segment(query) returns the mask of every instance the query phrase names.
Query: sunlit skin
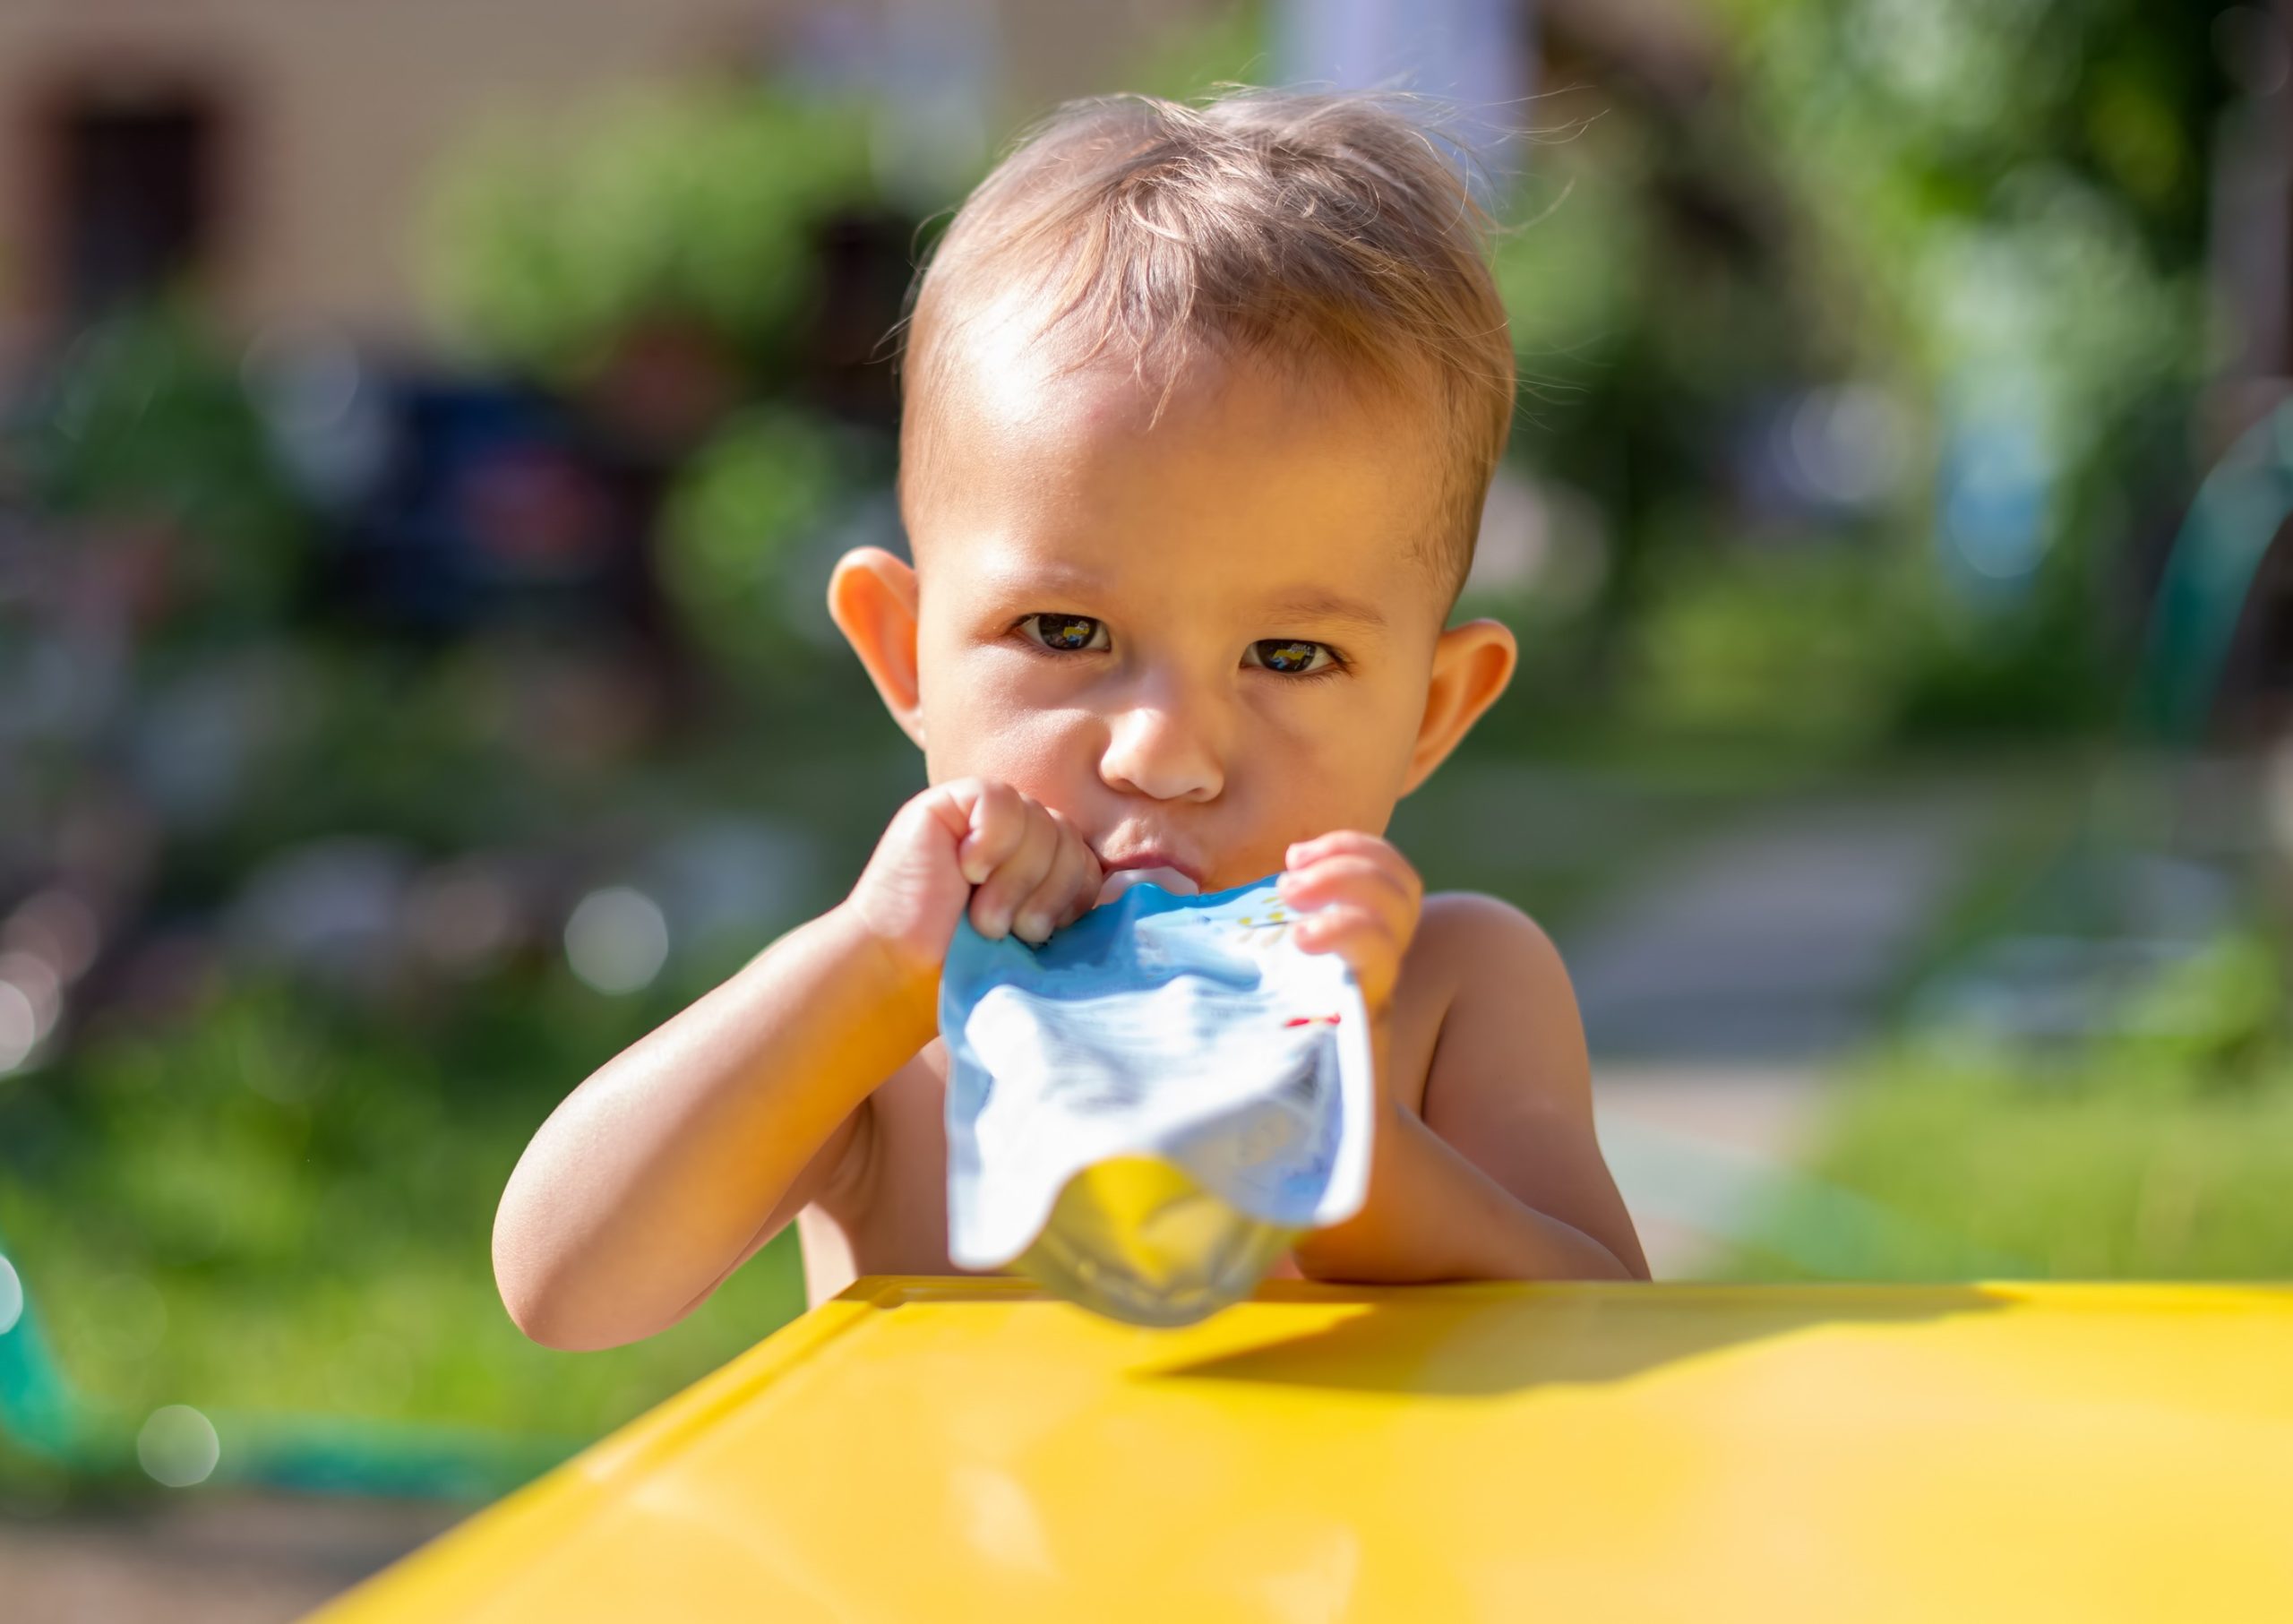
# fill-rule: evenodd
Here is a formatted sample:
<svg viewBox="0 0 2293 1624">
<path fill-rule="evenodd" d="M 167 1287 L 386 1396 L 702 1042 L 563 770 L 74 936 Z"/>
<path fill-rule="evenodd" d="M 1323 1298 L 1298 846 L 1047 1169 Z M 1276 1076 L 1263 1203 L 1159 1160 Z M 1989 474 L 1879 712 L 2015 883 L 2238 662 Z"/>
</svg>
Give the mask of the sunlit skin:
<svg viewBox="0 0 2293 1624">
<path fill-rule="evenodd" d="M 1565 971 L 1543 932 L 1509 905 L 1470 894 L 1424 896 L 1415 870 L 1383 835 L 1397 801 L 1430 774 L 1507 683 L 1516 657 L 1511 633 L 1487 619 L 1442 625 L 1450 587 L 1430 532 L 1438 477 L 1430 408 L 1414 398 L 1371 398 L 1248 361 L 1196 363 L 1149 429 L 1156 390 L 1114 364 L 1054 377 L 1047 350 L 1009 325 L 973 339 L 907 516 L 916 566 L 874 548 L 848 554 L 830 584 L 830 608 L 897 722 L 922 749 L 929 786 L 897 812 L 849 896 L 584 1081 L 537 1135 L 505 1190 L 494 1252 L 505 1303 L 530 1336 L 563 1346 L 608 1346 L 677 1320 L 793 1217 L 800 1218 L 813 1301 L 863 1273 L 947 1273 L 944 1048 L 935 1034 L 938 972 L 958 919 L 1035 941 L 1094 906 L 1112 869 L 1174 867 L 1210 891 L 1276 874 L 1301 947 L 1344 958 L 1370 1009 L 1381 1104 L 1368 1200 L 1359 1216 L 1301 1240 L 1282 1272 L 1369 1282 L 1499 1277 L 1646 1277 L 1642 1250 L 1593 1139 L 1584 1040 Z"/>
</svg>

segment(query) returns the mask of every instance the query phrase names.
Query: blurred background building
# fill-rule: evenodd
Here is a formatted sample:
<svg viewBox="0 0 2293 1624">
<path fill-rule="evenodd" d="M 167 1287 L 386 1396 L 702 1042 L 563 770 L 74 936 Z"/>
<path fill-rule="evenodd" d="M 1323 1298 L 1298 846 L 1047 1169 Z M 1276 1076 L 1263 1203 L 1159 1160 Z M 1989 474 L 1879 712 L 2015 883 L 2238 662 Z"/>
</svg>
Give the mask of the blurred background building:
<svg viewBox="0 0 2293 1624">
<path fill-rule="evenodd" d="M 323 10 L 261 0 L 217 0 L 95 8 L 29 0 L 0 15 L 0 189 L 7 271 L 4 331 L 17 352 L 186 271 L 218 311 L 249 333 L 271 326 L 335 325 L 378 345 L 418 342 L 431 329 L 418 295 L 408 235 L 425 173 L 474 125 L 519 108 L 563 107 L 637 80 L 772 73 L 877 93 L 873 154 L 889 185 L 922 212 L 946 203 L 1018 110 L 1115 82 L 1142 43 L 1208 9 L 1198 1 L 1063 5 L 1007 0 L 887 0 L 831 6 L 803 0 L 668 0 L 637 7 L 604 3 L 440 4 Z"/>
</svg>

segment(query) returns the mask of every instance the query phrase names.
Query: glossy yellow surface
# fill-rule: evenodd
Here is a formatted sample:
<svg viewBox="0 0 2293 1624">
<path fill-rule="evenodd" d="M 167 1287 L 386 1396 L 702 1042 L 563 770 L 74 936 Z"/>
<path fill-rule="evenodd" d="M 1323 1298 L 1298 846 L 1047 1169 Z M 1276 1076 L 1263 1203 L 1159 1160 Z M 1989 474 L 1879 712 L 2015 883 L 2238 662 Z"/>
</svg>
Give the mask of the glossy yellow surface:
<svg viewBox="0 0 2293 1624">
<path fill-rule="evenodd" d="M 2293 1289 L 2219 1286 L 1723 1287 L 1598 1285 L 1467 1285 L 1380 1292 L 1277 1282 L 1198 1327 L 1161 1332 L 1104 1321 L 1013 1280 L 871 1279 L 359 1588 L 319 1617 L 353 1620 L 1173 1620 L 2293 1619 Z"/>
</svg>

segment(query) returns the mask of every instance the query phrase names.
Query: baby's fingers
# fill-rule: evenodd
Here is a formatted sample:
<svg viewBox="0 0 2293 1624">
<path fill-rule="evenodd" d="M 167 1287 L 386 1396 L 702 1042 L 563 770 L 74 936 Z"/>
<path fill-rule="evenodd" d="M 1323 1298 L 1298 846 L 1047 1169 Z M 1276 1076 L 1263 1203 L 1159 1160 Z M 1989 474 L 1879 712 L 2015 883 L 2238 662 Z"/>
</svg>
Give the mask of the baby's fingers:
<svg viewBox="0 0 2293 1624">
<path fill-rule="evenodd" d="M 984 936 L 998 938 L 1011 929 L 1018 908 L 1050 873 L 1058 853 L 1060 829 L 1048 812 L 1037 803 L 1025 803 L 1024 824 L 1014 848 L 1000 862 L 975 892 L 969 907 L 974 926 Z"/>
<path fill-rule="evenodd" d="M 1055 929 L 1071 923 L 1093 906 L 1103 878 L 1100 864 L 1087 845 L 1052 812 L 1058 829 L 1058 842 L 1051 867 L 1042 881 L 1019 905 L 1013 916 L 1012 932 L 1031 942 L 1041 943 Z"/>
<path fill-rule="evenodd" d="M 1297 916 L 1292 926 L 1292 938 L 1302 949 L 1314 952 L 1341 950 L 1351 958 L 1354 951 L 1373 947 L 1397 954 L 1405 944 L 1391 921 L 1382 911 L 1355 904 L 1337 904 Z"/>
<path fill-rule="evenodd" d="M 981 885 L 1018 851 L 1028 830 L 1028 804 L 1020 793 L 1003 782 L 977 780 L 975 791 L 968 783 L 958 792 L 971 791 L 967 830 L 958 845 L 957 860 L 965 882 L 975 887 Z"/>
<path fill-rule="evenodd" d="M 1422 898 L 1413 872 L 1402 870 L 1367 855 L 1341 855 L 1318 858 L 1306 867 L 1286 871 L 1277 879 L 1277 893 L 1294 908 L 1317 911 L 1340 907 L 1361 907 L 1379 915 L 1404 940 L 1412 932 Z"/>
</svg>

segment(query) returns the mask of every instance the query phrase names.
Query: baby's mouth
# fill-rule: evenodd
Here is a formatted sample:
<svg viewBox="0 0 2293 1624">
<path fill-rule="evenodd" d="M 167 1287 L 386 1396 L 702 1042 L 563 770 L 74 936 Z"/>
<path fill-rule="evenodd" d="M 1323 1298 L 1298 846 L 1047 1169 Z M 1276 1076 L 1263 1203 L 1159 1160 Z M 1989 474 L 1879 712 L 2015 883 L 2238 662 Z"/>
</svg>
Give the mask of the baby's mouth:
<svg viewBox="0 0 2293 1624">
<path fill-rule="evenodd" d="M 1191 877 L 1179 869 L 1165 864 L 1115 868 L 1106 873 L 1095 906 L 1103 906 L 1117 898 L 1134 885 L 1142 882 L 1152 882 L 1172 895 L 1198 895 L 1201 889 Z"/>
</svg>

